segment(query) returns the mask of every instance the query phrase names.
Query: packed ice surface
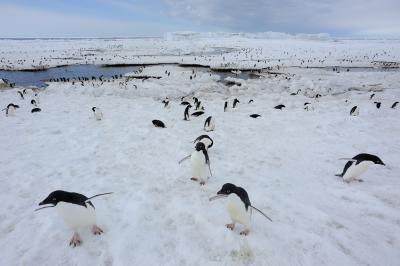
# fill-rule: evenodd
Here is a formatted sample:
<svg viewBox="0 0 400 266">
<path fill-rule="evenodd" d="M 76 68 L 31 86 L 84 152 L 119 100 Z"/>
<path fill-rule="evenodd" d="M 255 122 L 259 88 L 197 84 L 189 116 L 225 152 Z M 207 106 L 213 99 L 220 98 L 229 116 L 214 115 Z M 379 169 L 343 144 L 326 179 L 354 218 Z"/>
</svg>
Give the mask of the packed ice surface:
<svg viewBox="0 0 400 266">
<path fill-rule="evenodd" d="M 218 75 L 198 71 L 193 79 L 191 69 L 168 65 L 146 67 L 142 74 L 161 77 L 161 79 L 134 79 L 105 82 L 67 83 L 52 83 L 39 93 L 40 113 L 30 114 L 32 93 L 31 89 L 22 101 L 16 92 L 19 88 L 0 91 L 0 105 L 4 107 L 11 102 L 20 105 L 15 117 L 0 116 L 1 131 L 0 140 L 0 265 L 326 265 L 400 265 L 400 141 L 400 108 L 392 109 L 391 105 L 400 99 L 400 73 L 395 71 L 385 72 L 336 72 L 319 69 L 285 68 L 280 75 L 263 73 L 261 78 L 244 80 L 237 78 L 240 84 L 229 87 L 218 81 Z M 88 196 L 111 191 L 115 194 L 94 199 L 98 225 L 106 232 L 100 236 L 93 236 L 89 229 L 79 231 L 84 244 L 76 249 L 68 246 L 72 233 L 52 208 L 34 212 L 38 203 L 56 189 L 78 192 Z M 223 199 L 209 202 L 208 198 L 214 195 L 228 181 L 246 189 L 253 205 L 267 213 L 273 223 L 253 212 L 251 233 L 245 237 L 239 235 L 240 226 L 232 232 L 224 226 L 230 221 Z M 213 175 L 203 187 L 192 181 L 189 160 L 179 165 L 179 160 L 192 152 L 194 139 L 204 133 L 203 124 L 208 115 L 215 116 L 216 130 L 208 133 L 215 142 L 209 153 Z M 345 162 L 337 158 L 350 157 L 363 152 L 376 154 L 386 163 L 385 167 L 373 165 L 361 178 L 365 181 L 348 184 L 333 175 L 341 173 Z M 180 97 L 185 95 L 192 102 L 192 96 L 199 97 L 205 108 L 205 115 L 183 122 L 184 106 L 180 105 Z M 363 41 L 362 50 L 349 44 L 348 56 L 377 53 L 375 41 Z M 286 50 L 310 49 L 299 40 L 284 40 Z M 243 47 L 267 41 L 242 39 L 225 45 Z M 397 41 L 378 43 L 393 53 L 399 52 Z M 240 101 L 236 109 L 223 112 L 224 101 L 228 100 L 231 106 L 234 97 Z M 102 109 L 104 119 L 96 122 L 91 109 L 94 105 Z M 314 41 L 315 49 L 335 49 L 324 41 Z M 167 128 L 155 128 L 150 122 L 154 119 L 162 120 Z M 354 104 L 360 107 L 360 115 L 355 117 L 348 115 Z M 166 110 L 160 101 L 169 96 L 171 108 Z M 315 110 L 306 112 L 302 105 L 309 101 Z M 279 104 L 287 106 L 282 111 L 272 108 Z M 248 116 L 255 113 L 262 115 L 257 120 Z M 191 46 L 183 41 L 177 49 Z M 383 102 L 378 110 L 373 101 Z M 165 44 L 172 47 L 174 43 L 164 40 Z M 323 96 L 318 99 L 313 98 L 318 92 Z M 299 89 L 300 93 L 295 96 L 289 95 Z M 151 48 L 143 53 L 151 54 Z"/>
</svg>

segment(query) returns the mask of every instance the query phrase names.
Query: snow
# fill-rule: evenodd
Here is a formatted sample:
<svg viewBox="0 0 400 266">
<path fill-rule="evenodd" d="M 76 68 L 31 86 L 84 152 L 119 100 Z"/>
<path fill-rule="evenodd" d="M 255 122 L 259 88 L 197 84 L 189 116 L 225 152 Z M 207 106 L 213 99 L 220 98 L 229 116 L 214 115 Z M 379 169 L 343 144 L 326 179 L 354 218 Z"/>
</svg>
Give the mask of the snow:
<svg viewBox="0 0 400 266">
<path fill-rule="evenodd" d="M 329 70 L 289 66 L 280 70 L 283 75 L 273 75 L 263 72 L 260 79 L 235 79 L 243 85 L 227 87 L 206 70 L 195 69 L 196 77 L 191 80 L 192 69 L 171 65 L 146 67 L 140 75 L 161 76 L 161 79 L 131 79 L 112 82 L 61 83 L 51 83 L 39 93 L 41 113 L 30 114 L 32 91 L 21 101 L 15 89 L 0 91 L 0 107 L 12 102 L 21 106 L 13 117 L 0 116 L 0 182 L 0 265 L 323 265 L 400 265 L 400 170 L 399 157 L 400 109 L 390 109 L 391 104 L 400 99 L 400 73 L 396 71 L 354 71 L 337 73 Z M 56 189 L 78 192 L 88 196 L 111 191 L 115 193 L 94 199 L 98 225 L 106 232 L 100 236 L 91 235 L 90 230 L 81 230 L 83 245 L 74 249 L 67 245 L 73 234 L 51 208 L 35 212 L 38 203 Z M 386 52 L 391 55 L 379 55 L 381 59 L 397 55 L 399 42 L 355 41 L 334 45 L 325 41 L 232 39 L 236 41 L 210 40 L 200 42 L 225 44 L 225 48 L 285 44 L 289 52 L 309 49 L 338 52 L 349 57 Z M 251 233 L 245 237 L 239 235 L 240 227 L 231 232 L 224 225 L 230 222 L 224 199 L 208 201 L 227 181 L 246 189 L 253 205 L 267 213 L 273 223 L 253 212 Z M 193 151 L 193 140 L 203 133 L 203 122 L 210 115 L 215 116 L 216 130 L 208 133 L 215 142 L 209 153 L 213 175 L 203 187 L 189 179 L 191 174 L 189 160 L 179 165 L 178 161 Z M 373 166 L 362 176 L 364 182 L 346 183 L 333 175 L 341 172 L 345 163 L 337 158 L 350 157 L 362 152 L 378 155 L 387 166 Z M 183 122 L 184 106 L 180 106 L 180 96 L 198 96 L 205 108 L 205 115 Z M 87 41 L 77 40 L 65 51 L 60 41 L 48 41 L 47 48 L 28 56 L 48 57 L 51 47 L 60 48 L 60 53 L 70 53 Z M 19 57 L 19 51 L 38 49 L 32 41 L 16 43 L 13 60 Z M 224 101 L 238 98 L 240 102 L 235 110 L 223 112 Z M 167 47 L 185 50 L 192 44 L 162 40 Z M 96 122 L 90 109 L 94 106 L 101 108 L 104 119 Z M 110 43 L 161 42 L 152 40 L 117 40 Z M 152 119 L 161 119 L 168 128 L 154 128 Z M 356 117 L 348 115 L 353 105 L 359 105 L 360 115 Z M 315 111 L 303 111 L 304 102 L 312 102 Z M 166 110 L 160 101 L 169 96 L 171 108 Z M 90 45 L 104 46 L 105 40 L 89 40 Z M 380 109 L 375 108 L 374 99 L 383 102 Z M 279 104 L 287 105 L 282 111 L 272 108 Z M 298 55 L 303 59 L 310 57 L 310 51 Z M 151 55 L 153 47 L 139 52 Z M 252 113 L 262 114 L 258 119 L 249 118 Z M 311 98 L 318 93 L 324 95 L 318 100 Z M 194 51 L 201 52 L 199 44 L 192 47 Z M 298 89 L 302 89 L 298 96 L 290 96 Z M 64 64 L 63 60 L 54 60 L 53 64 Z M 375 92 L 375 98 L 369 101 L 371 91 Z M 366 59 L 361 66 L 370 66 Z M 111 48 L 103 54 L 112 54 Z M 220 64 L 219 58 L 211 64 Z"/>
</svg>

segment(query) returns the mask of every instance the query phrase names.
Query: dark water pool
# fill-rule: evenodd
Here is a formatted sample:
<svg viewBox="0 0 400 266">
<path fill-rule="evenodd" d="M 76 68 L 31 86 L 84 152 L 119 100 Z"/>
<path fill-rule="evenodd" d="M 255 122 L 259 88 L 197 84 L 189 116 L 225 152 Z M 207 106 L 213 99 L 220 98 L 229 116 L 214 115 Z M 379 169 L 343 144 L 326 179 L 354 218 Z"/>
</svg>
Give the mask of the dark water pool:
<svg viewBox="0 0 400 266">
<path fill-rule="evenodd" d="M 71 65 L 67 66 L 64 66 L 46 69 L 47 70 L 33 71 L 10 71 L 0 70 L 0 79 L 7 79 L 11 83 L 16 83 L 16 85 L 25 86 L 32 86 L 43 87 L 46 80 L 61 78 L 63 77 L 68 78 L 87 77 L 91 78 L 93 76 L 98 77 L 102 76 L 106 78 L 116 75 L 121 75 L 138 70 L 140 66 L 126 66 L 106 67 L 95 65 Z"/>
</svg>

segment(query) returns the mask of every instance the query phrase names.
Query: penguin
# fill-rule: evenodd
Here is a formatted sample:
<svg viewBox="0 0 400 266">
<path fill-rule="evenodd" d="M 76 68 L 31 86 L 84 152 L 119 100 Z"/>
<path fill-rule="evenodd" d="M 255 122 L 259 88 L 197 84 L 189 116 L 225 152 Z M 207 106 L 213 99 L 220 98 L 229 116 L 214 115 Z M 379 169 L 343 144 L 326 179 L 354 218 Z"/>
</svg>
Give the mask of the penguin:
<svg viewBox="0 0 400 266">
<path fill-rule="evenodd" d="M 397 101 L 395 102 L 394 102 L 392 106 L 390 107 L 394 109 L 397 107 L 397 106 L 399 102 Z"/>
<path fill-rule="evenodd" d="M 240 102 L 239 100 L 235 98 L 233 102 L 233 104 L 232 108 L 236 108 L 237 103 L 241 103 Z"/>
<path fill-rule="evenodd" d="M 376 104 L 376 108 L 379 109 L 380 109 L 381 105 L 381 102 L 373 102 Z"/>
<path fill-rule="evenodd" d="M 192 174 L 191 180 L 196 181 L 200 181 L 200 185 L 205 185 L 206 180 L 208 177 L 208 170 L 209 170 L 211 174 L 209 157 L 207 151 L 203 142 L 198 142 L 195 147 L 195 151 L 191 154 L 190 159 L 191 164 Z"/>
<path fill-rule="evenodd" d="M 6 108 L 2 110 L 6 110 L 6 115 L 7 117 L 11 116 L 15 116 L 15 112 L 17 108 L 20 108 L 19 105 L 18 105 L 12 103 L 8 104 Z"/>
<path fill-rule="evenodd" d="M 189 110 L 192 106 L 189 104 L 188 104 L 185 109 L 184 114 L 184 119 L 185 121 L 189 121 L 190 120 L 189 117 Z"/>
<path fill-rule="evenodd" d="M 103 119 L 103 115 L 100 109 L 101 108 L 96 107 L 92 107 L 92 110 L 94 114 L 95 119 L 98 120 L 98 121 Z"/>
<path fill-rule="evenodd" d="M 21 100 L 24 100 L 24 96 L 22 92 L 21 91 L 17 91 L 17 92 L 21 98 Z"/>
<path fill-rule="evenodd" d="M 182 104 L 180 105 L 190 105 L 190 103 L 186 101 L 184 101 L 180 103 Z"/>
<path fill-rule="evenodd" d="M 198 141 L 199 142 L 205 143 L 204 144 L 207 150 L 213 146 L 213 142 L 212 138 L 205 134 L 203 135 L 202 135 L 196 138 L 193 142 L 195 145 Z"/>
<path fill-rule="evenodd" d="M 201 101 L 198 101 L 196 104 L 195 110 L 204 110 L 204 107 L 201 106 Z"/>
<path fill-rule="evenodd" d="M 199 102 L 198 98 L 194 97 L 193 96 L 194 104 L 195 105 L 197 105 L 198 101 Z"/>
<path fill-rule="evenodd" d="M 351 108 L 350 113 L 351 116 L 358 116 L 359 114 L 359 110 L 358 106 L 355 106 Z"/>
<path fill-rule="evenodd" d="M 213 131 L 215 128 L 215 121 L 214 117 L 210 116 L 205 120 L 204 127 L 204 131 L 209 132 L 209 131 Z"/>
<path fill-rule="evenodd" d="M 251 114 L 250 117 L 255 118 L 257 118 L 261 116 L 262 115 L 256 114 Z"/>
<path fill-rule="evenodd" d="M 33 108 L 31 111 L 31 113 L 41 112 L 41 109 L 36 107 L 37 108 Z"/>
<path fill-rule="evenodd" d="M 273 108 L 281 110 L 286 107 L 285 105 L 281 104 L 276 106 Z"/>
<path fill-rule="evenodd" d="M 228 108 L 228 103 L 229 102 L 225 101 L 224 106 L 224 112 L 226 112 Z"/>
<path fill-rule="evenodd" d="M 355 156 L 351 159 L 345 159 L 349 161 L 345 164 L 345 165 L 342 173 L 340 174 L 334 175 L 343 178 L 344 181 L 348 183 L 354 180 L 358 180 L 358 181 L 362 182 L 362 179 L 356 179 L 368 169 L 370 165 L 375 164 L 381 165 L 385 166 L 385 165 L 381 159 L 375 155 L 364 153 L 362 153 Z"/>
<path fill-rule="evenodd" d="M 312 107 L 311 103 L 307 102 L 305 103 L 304 104 L 304 110 L 308 111 L 313 110 L 314 110 L 313 105 Z"/>
<path fill-rule="evenodd" d="M 95 208 L 93 204 L 90 199 L 100 196 L 110 194 L 113 192 L 104 193 L 95 195 L 89 198 L 84 195 L 74 192 L 70 192 L 59 190 L 57 190 L 50 193 L 43 201 L 39 203 L 39 206 L 48 205 L 34 210 L 37 211 L 46 208 L 52 207 L 56 207 L 57 211 L 65 223 L 69 228 L 73 230 L 73 236 L 68 245 L 75 247 L 81 244 L 82 241 L 77 231 L 82 228 L 92 226 L 92 233 L 96 235 L 100 235 L 103 231 L 100 227 L 96 225 L 96 221 Z"/>
<path fill-rule="evenodd" d="M 252 99 L 251 98 L 248 102 L 248 104 L 253 103 L 255 101 Z"/>
<path fill-rule="evenodd" d="M 164 108 L 170 108 L 170 105 L 169 104 L 170 102 L 167 96 L 166 99 L 165 99 L 161 102 L 164 104 Z"/>
<path fill-rule="evenodd" d="M 248 235 L 250 231 L 251 223 L 250 224 L 251 210 L 253 209 L 257 211 L 271 221 L 273 221 L 261 211 L 253 206 L 251 204 L 248 194 L 245 189 L 242 188 L 230 183 L 225 183 L 222 187 L 217 193 L 217 195 L 208 199 L 211 201 L 223 197 L 227 197 L 227 210 L 231 219 L 232 223 L 226 225 L 227 229 L 234 230 L 236 223 L 240 223 L 244 226 L 244 230 L 240 231 L 240 235 Z"/>
<path fill-rule="evenodd" d="M 301 90 L 302 89 L 298 89 L 297 92 L 294 92 L 289 95 L 293 95 L 292 96 L 298 95 L 298 94 Z"/>
<path fill-rule="evenodd" d="M 204 114 L 204 112 L 202 111 L 197 111 L 193 113 L 190 115 L 197 117 Z"/>
<path fill-rule="evenodd" d="M 152 120 L 153 125 L 156 127 L 165 128 L 166 127 L 164 123 L 162 121 L 158 120 Z"/>
<path fill-rule="evenodd" d="M 32 98 L 31 103 L 32 105 L 36 107 L 37 107 L 37 102 L 33 99 Z"/>
<path fill-rule="evenodd" d="M 374 93 L 370 95 L 370 99 L 368 100 L 371 100 L 375 95 L 375 93 Z"/>
</svg>

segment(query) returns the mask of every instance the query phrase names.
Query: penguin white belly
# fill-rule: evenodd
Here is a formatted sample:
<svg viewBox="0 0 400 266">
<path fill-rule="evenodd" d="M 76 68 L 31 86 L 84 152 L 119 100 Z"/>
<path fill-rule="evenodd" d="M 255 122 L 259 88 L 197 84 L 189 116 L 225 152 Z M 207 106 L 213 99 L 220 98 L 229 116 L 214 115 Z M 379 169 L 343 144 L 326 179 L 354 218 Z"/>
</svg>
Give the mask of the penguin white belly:
<svg viewBox="0 0 400 266">
<path fill-rule="evenodd" d="M 343 179 L 347 182 L 354 180 L 356 178 L 365 172 L 373 162 L 369 161 L 363 161 L 356 165 L 355 166 L 355 162 L 349 167 L 343 177 Z"/>
<path fill-rule="evenodd" d="M 191 160 L 192 176 L 196 178 L 198 178 L 202 181 L 205 181 L 207 178 L 207 166 L 205 161 L 205 157 L 202 151 L 194 151 L 191 156 Z"/>
<path fill-rule="evenodd" d="M 210 123 L 205 126 L 205 131 L 213 131 L 215 128 L 215 120 L 213 116 L 210 120 Z"/>
<path fill-rule="evenodd" d="M 227 209 L 230 216 L 233 222 L 237 222 L 243 225 L 247 228 L 249 229 L 250 227 L 250 215 L 249 211 L 246 210 L 245 205 L 242 201 L 236 194 L 232 193 L 228 196 L 227 201 Z"/>
<path fill-rule="evenodd" d="M 101 111 L 100 110 L 96 110 L 94 113 L 96 121 L 97 120 L 102 120 L 103 119 L 103 115 Z"/>
<path fill-rule="evenodd" d="M 7 111 L 7 116 L 15 116 L 15 108 L 11 106 L 10 106 Z"/>
<path fill-rule="evenodd" d="M 59 202 L 56 207 L 59 214 L 67 225 L 73 230 L 77 230 L 78 228 L 95 225 L 96 221 L 95 209 L 89 204 L 85 207 L 81 205 L 63 202 Z"/>
</svg>

